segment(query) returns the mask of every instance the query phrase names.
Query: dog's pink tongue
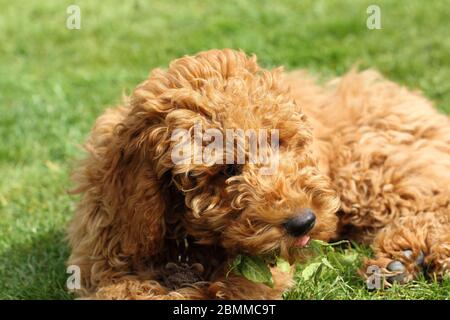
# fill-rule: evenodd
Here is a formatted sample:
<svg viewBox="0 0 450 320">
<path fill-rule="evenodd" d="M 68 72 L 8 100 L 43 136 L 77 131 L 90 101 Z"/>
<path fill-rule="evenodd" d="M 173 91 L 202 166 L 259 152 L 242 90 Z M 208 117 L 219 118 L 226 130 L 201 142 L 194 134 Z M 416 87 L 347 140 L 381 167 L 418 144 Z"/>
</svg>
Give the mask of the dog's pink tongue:
<svg viewBox="0 0 450 320">
<path fill-rule="evenodd" d="M 310 236 L 306 235 L 304 236 L 302 236 L 298 238 L 297 239 L 295 243 L 295 246 L 300 247 L 300 248 L 305 247 L 308 243 L 310 239 Z"/>
</svg>

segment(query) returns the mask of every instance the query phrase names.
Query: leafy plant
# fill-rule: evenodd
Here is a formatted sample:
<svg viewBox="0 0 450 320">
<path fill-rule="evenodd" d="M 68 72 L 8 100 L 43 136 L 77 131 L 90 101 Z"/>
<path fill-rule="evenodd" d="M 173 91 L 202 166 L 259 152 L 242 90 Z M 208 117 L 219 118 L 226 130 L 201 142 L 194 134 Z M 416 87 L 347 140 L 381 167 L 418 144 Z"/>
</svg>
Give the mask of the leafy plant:
<svg viewBox="0 0 450 320">
<path fill-rule="evenodd" d="M 233 272 L 236 274 L 241 275 L 251 281 L 265 284 L 272 288 L 274 284 L 272 274 L 267 262 L 261 257 L 244 255 L 240 253 L 233 261 L 230 269 L 228 273 Z M 280 271 L 285 272 L 290 272 L 290 264 L 286 261 L 280 258 L 276 258 L 276 266 Z"/>
</svg>

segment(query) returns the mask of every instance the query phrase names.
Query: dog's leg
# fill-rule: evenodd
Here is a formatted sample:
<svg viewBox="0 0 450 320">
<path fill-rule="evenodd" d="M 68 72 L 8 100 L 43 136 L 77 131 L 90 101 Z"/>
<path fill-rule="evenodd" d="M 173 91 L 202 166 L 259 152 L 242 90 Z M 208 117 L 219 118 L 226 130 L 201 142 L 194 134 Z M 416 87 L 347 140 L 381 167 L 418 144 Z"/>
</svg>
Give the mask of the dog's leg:
<svg viewBox="0 0 450 320">
<path fill-rule="evenodd" d="M 274 300 L 282 299 L 283 293 L 289 289 L 293 283 L 292 278 L 292 272 L 285 273 L 272 267 L 272 272 L 274 283 L 273 289 L 265 284 L 253 282 L 241 276 L 230 274 L 214 281 L 209 287 L 209 292 L 211 299 L 229 299 L 234 300 L 238 299 L 251 300 L 269 299 Z"/>
<path fill-rule="evenodd" d="M 96 292 L 88 297 L 88 299 L 111 300 L 179 300 L 202 299 L 208 299 L 207 284 L 209 283 L 198 283 L 175 290 L 169 290 L 158 282 L 153 280 L 124 279 L 116 283 L 100 286 Z"/>
<path fill-rule="evenodd" d="M 450 123 L 448 117 L 438 112 L 426 98 L 387 80 L 371 71 L 351 72 L 342 78 L 334 80 L 326 89 L 328 97 L 320 104 L 313 104 L 306 109 L 316 108 L 308 113 L 325 125 L 314 129 L 319 159 L 324 159 L 324 166 L 339 191 L 342 205 L 340 210 L 339 237 L 373 245 L 375 258 L 368 261 L 366 266 L 373 264 L 389 272 L 388 267 L 400 274 L 396 279 L 406 282 L 417 276 L 424 265 L 429 274 L 439 276 L 448 271 L 450 222 L 450 208 L 448 203 L 450 198 Z"/>
<path fill-rule="evenodd" d="M 225 299 L 229 300 L 242 299 L 250 300 L 261 299 L 281 299 L 283 292 L 289 289 L 292 284 L 292 273 L 285 273 L 275 269 L 272 269 L 274 284 L 273 288 L 264 284 L 253 282 L 241 276 L 231 274 L 217 279 L 213 282 L 200 282 L 175 290 L 169 290 L 158 282 L 153 280 L 124 279 L 115 283 L 100 286 L 95 293 L 87 297 L 89 299 L 112 300 L 166 300 L 217 299 L 221 300 Z"/>
<path fill-rule="evenodd" d="M 289 273 L 284 273 L 277 270 L 272 270 L 274 281 L 274 287 L 272 288 L 264 284 L 253 282 L 241 276 L 234 275 L 224 276 L 213 282 L 200 282 L 174 290 L 170 290 L 156 281 L 152 280 L 124 279 L 118 282 L 100 286 L 95 293 L 83 298 L 84 299 L 115 300 L 170 300 L 217 299 L 221 300 L 226 299 L 244 299 L 248 300 L 263 299 L 281 299 L 283 292 L 289 289 L 292 283 L 292 275 Z"/>
<path fill-rule="evenodd" d="M 373 245 L 375 256 L 373 259 L 368 259 L 365 263 L 365 272 L 373 272 L 373 266 L 379 267 L 382 274 L 386 275 L 388 282 L 394 282 L 405 283 L 415 278 L 423 271 L 428 277 L 440 279 L 445 273 L 450 274 L 450 220 L 448 215 L 446 216 L 440 213 L 422 213 L 415 216 L 409 216 L 398 219 L 380 231 L 374 240 Z"/>
</svg>

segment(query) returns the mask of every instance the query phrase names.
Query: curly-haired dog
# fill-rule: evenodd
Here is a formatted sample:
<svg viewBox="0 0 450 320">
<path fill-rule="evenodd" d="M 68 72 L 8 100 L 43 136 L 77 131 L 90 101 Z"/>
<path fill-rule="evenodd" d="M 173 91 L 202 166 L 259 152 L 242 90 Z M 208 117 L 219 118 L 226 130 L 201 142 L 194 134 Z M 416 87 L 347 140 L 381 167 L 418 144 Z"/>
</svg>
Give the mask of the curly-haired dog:
<svg viewBox="0 0 450 320">
<path fill-rule="evenodd" d="M 414 277 L 425 264 L 430 274 L 443 275 L 450 268 L 450 119 L 436 112 L 424 98 L 382 78 L 373 72 L 351 73 L 321 88 L 301 71 L 283 75 L 280 68 L 269 72 L 258 67 L 256 58 L 231 50 L 213 50 L 173 61 L 167 71 L 155 69 L 147 80 L 139 85 L 122 107 L 109 110 L 97 120 L 87 144 L 89 155 L 77 172 L 78 192 L 83 195 L 69 233 L 72 252 L 69 263 L 81 267 L 82 296 L 94 298 L 139 299 L 241 299 L 278 298 L 291 284 L 291 274 L 272 268 L 275 287 L 250 281 L 228 270 L 231 262 L 240 253 L 256 256 L 280 256 L 293 262 L 309 238 L 325 240 L 344 238 L 372 244 L 377 256 L 366 264 L 375 264 L 386 270 L 403 272 L 398 279 L 405 281 Z M 175 163 L 171 156 L 175 143 L 171 138 L 175 130 L 184 129 L 191 134 L 194 126 L 199 123 L 205 128 L 213 128 L 223 133 L 227 129 L 275 129 L 279 131 L 278 168 L 273 174 L 261 174 L 261 164 L 206 164 L 191 162 Z"/>
</svg>

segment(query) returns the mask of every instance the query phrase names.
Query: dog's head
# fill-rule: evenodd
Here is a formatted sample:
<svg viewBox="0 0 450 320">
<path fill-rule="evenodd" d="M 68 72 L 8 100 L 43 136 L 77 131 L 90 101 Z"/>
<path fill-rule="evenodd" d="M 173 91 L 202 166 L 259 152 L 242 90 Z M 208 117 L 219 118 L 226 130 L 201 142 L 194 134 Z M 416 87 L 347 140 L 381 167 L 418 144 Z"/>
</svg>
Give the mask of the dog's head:
<svg viewBox="0 0 450 320">
<path fill-rule="evenodd" d="M 164 206 L 148 203 L 148 207 L 164 208 L 164 225 L 158 225 L 158 232 L 163 236 L 185 233 L 200 244 L 213 244 L 223 247 L 227 252 L 257 255 L 274 253 L 291 259 L 293 248 L 305 246 L 309 237 L 328 240 L 335 231 L 337 219 L 335 213 L 340 203 L 329 179 L 319 171 L 312 150 L 312 130 L 304 114 L 281 83 L 281 70 L 267 71 L 259 68 L 254 57 L 247 57 L 244 53 L 231 50 L 214 50 L 175 60 L 166 71 L 154 70 L 149 79 L 136 89 L 130 100 L 131 110 L 124 127 L 128 128 L 130 139 L 148 162 L 155 175 L 165 199 Z"/>
</svg>

